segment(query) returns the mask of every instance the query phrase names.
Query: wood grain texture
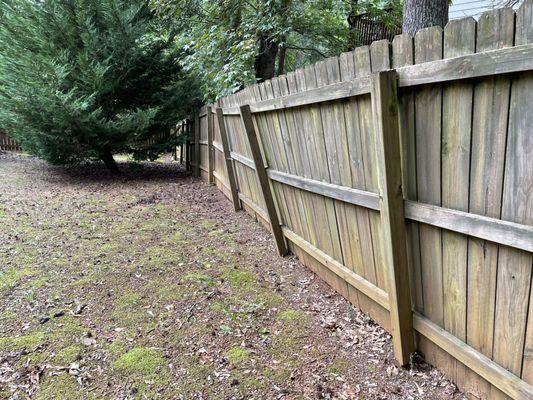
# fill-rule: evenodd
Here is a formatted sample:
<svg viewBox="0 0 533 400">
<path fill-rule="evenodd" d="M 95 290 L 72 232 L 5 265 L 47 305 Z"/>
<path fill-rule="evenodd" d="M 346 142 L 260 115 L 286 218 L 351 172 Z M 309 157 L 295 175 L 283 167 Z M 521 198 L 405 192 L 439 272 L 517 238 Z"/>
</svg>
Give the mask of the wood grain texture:
<svg viewBox="0 0 533 400">
<path fill-rule="evenodd" d="M 282 233 L 281 226 L 270 184 L 264 165 L 265 164 L 259 141 L 251 112 L 249 106 L 245 105 L 241 107 L 241 116 L 246 132 L 255 166 L 255 169 L 265 204 L 271 227 L 271 229 L 279 254 L 283 256 L 286 255 L 288 250 Z"/>
<path fill-rule="evenodd" d="M 326 182 L 330 180 L 324 141 L 321 112 L 320 107 L 316 105 L 311 105 L 308 109 L 302 110 L 303 114 L 302 125 L 307 137 L 305 143 L 309 160 L 310 169 L 308 172 L 310 178 Z M 313 197 L 316 215 L 318 248 L 337 259 L 341 259 L 340 240 L 336 223 L 336 219 L 334 203 L 333 199 L 319 198 Z M 314 67 L 308 67 L 302 70 L 296 71 L 298 90 L 303 91 L 318 87 L 317 78 Z M 336 282 L 336 287 L 341 293 L 346 294 L 345 286 Z"/>
<path fill-rule="evenodd" d="M 437 325 L 427 318 L 415 312 L 413 319 L 413 324 L 415 329 L 438 346 L 476 372 L 482 377 L 492 382 L 505 393 L 513 398 L 522 400 L 531 399 L 533 395 L 533 387 L 520 379 L 493 361 Z"/>
<path fill-rule="evenodd" d="M 389 278 L 388 267 L 385 259 L 384 250 L 385 244 L 382 235 L 382 225 L 381 216 L 375 212 L 369 212 L 372 230 L 373 244 L 377 285 L 387 290 Z M 367 185 L 369 182 L 373 190 L 379 191 L 379 182 L 377 146 L 377 139 L 372 117 L 372 108 L 371 99 L 369 99 L 370 107 L 370 128 L 368 132 L 368 140 L 366 144 L 368 152 L 367 153 L 368 166 L 367 170 Z M 387 41 L 379 41 L 371 44 L 370 49 L 370 65 L 372 73 L 390 69 L 391 62 L 390 51 L 390 43 Z"/>
<path fill-rule="evenodd" d="M 404 198 L 417 200 L 416 170 L 415 112 L 415 102 L 414 93 L 411 89 L 399 93 L 399 123 L 401 152 L 402 186 Z M 407 245 L 411 294 L 413 309 L 423 313 L 423 293 L 420 260 L 419 235 L 419 230 L 418 223 L 411 221 L 406 221 L 407 237 Z M 402 34 L 395 37 L 392 43 L 393 66 L 395 68 L 414 64 L 414 45 L 413 38 L 407 34 Z"/>
<path fill-rule="evenodd" d="M 267 165 L 278 170 L 287 170 L 288 166 L 287 156 L 283 144 L 281 122 L 276 112 L 271 113 L 258 114 L 254 117 L 257 121 L 258 127 L 258 132 L 261 142 L 265 144 L 263 147 L 265 160 Z M 294 190 L 277 183 L 272 183 L 272 188 L 280 216 L 280 223 L 286 225 L 299 232 L 302 231 L 299 211 L 295 201 Z M 272 88 L 271 81 L 268 80 L 258 85 L 258 92 L 259 96 L 255 100 L 261 100 L 270 99 L 274 96 Z"/>
<path fill-rule="evenodd" d="M 354 287 L 363 293 L 385 309 L 389 309 L 389 301 L 387 293 L 358 275 L 336 260 L 319 249 L 307 242 L 287 228 L 282 228 L 285 235 L 290 241 L 294 242 L 322 264 L 327 267 L 333 272 Z"/>
<path fill-rule="evenodd" d="M 518 376 L 522 377 L 528 313 L 528 305 L 530 301 L 533 258 L 531 253 L 500 246 L 498 257 L 498 265 L 496 297 L 494 341 L 493 356 L 495 361 Z M 512 79 L 505 163 L 501 218 L 508 221 L 533 226 L 533 137 L 532 133 L 533 117 L 531 106 L 533 99 L 533 76 L 529 74 Z M 518 11 L 518 15 L 515 34 L 515 44 L 519 45 L 532 41 L 533 35 L 532 2 L 525 2 Z"/>
<path fill-rule="evenodd" d="M 419 201 L 440 206 L 441 202 L 441 128 L 442 94 L 440 86 L 435 85 L 420 89 L 415 95 L 415 112 L 417 163 L 417 189 Z M 438 325 L 443 326 L 444 318 L 442 283 L 442 257 L 441 234 L 440 230 L 426 225 L 419 225 L 422 280 L 424 288 L 424 314 Z M 415 37 L 415 62 L 420 63 L 442 58 L 442 29 L 435 27 L 420 30 Z"/>
<path fill-rule="evenodd" d="M 475 86 L 472 132 L 472 145 L 469 212 L 499 218 L 500 216 L 505 144 L 507 125 L 510 82 L 507 77 L 499 76 L 481 81 Z M 467 343 L 492 358 L 495 296 L 498 246 L 492 243 L 470 237 L 468 243 Z M 484 13 L 480 18 L 477 25 L 477 40 L 476 49 L 477 53 L 512 46 L 514 31 L 514 11 L 507 9 Z M 474 374 L 467 372 L 466 378 L 468 390 L 479 396 L 491 396 L 491 386 L 482 381 Z"/>
<path fill-rule="evenodd" d="M 400 80 L 399 87 L 409 87 L 432 83 L 477 78 L 495 75 L 517 72 L 528 71 L 533 68 L 533 46 L 529 45 L 525 45 L 512 48 L 484 52 L 477 54 L 457 57 L 439 61 L 429 62 L 419 65 L 401 68 L 397 70 Z"/>
<path fill-rule="evenodd" d="M 373 74 L 371 81 L 372 111 L 373 115 L 379 176 L 381 220 L 384 245 L 384 258 L 388 272 L 388 289 L 390 313 L 393 341 L 393 348 L 396 360 L 401 365 L 407 365 L 415 349 L 413 336 L 411 294 L 410 290 L 406 235 L 402 187 L 401 156 L 398 119 L 397 76 L 395 70 Z"/>
<path fill-rule="evenodd" d="M 238 195 L 238 190 L 236 178 L 233 163 L 231 156 L 231 152 L 227 135 L 226 128 L 224 121 L 224 116 L 222 112 L 221 108 L 217 108 L 216 112 L 220 135 L 222 143 L 227 175 L 228 180 L 231 192 L 231 196 L 235 211 L 238 211 L 242 209 Z"/>
<path fill-rule="evenodd" d="M 468 211 L 469 193 L 469 180 L 473 94 L 473 86 L 470 82 L 460 81 L 443 86 L 442 123 L 442 146 L 441 151 L 442 185 L 441 190 L 442 206 L 461 211 Z M 467 277 L 467 263 L 468 237 L 457 233 L 443 230 L 442 235 L 443 300 L 444 308 L 444 328 L 462 341 L 466 341 Z M 450 58 L 475 53 L 475 44 L 476 22 L 472 17 L 448 22 L 444 30 L 444 58 Z M 448 369 L 455 382 L 461 384 L 465 374 L 465 369 L 463 365 L 455 360 L 450 358 Z"/>
<path fill-rule="evenodd" d="M 321 105 L 323 132 L 330 180 L 331 184 L 347 187 L 352 187 L 350 163 L 348 148 L 347 134 L 343 104 L 337 101 Z M 343 202 L 335 201 L 336 223 L 340 238 L 342 263 L 352 269 L 356 265 L 361 263 L 361 254 L 357 229 L 357 219 L 354 207 Z M 341 78 L 341 73 L 338 57 L 332 57 L 316 65 L 317 81 L 319 85 L 326 85 L 338 82 Z"/>
</svg>

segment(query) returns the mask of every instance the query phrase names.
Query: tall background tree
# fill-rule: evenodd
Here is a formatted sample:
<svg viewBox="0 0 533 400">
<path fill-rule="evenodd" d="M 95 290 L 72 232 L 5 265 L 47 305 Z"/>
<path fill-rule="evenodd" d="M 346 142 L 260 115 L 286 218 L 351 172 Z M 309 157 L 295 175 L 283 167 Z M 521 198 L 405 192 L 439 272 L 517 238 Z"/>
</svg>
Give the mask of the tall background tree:
<svg viewBox="0 0 533 400">
<path fill-rule="evenodd" d="M 189 80 L 177 61 L 180 57 L 179 50 L 175 45 L 175 33 L 165 27 L 149 8 L 147 0 L 3 0 L 1 4 L 0 52 L 0 126 L 18 141 L 25 150 L 56 164 L 66 164 L 88 159 L 100 159 L 113 171 L 118 170 L 112 155 L 118 153 L 131 153 L 141 158 L 155 155 L 169 147 L 171 143 L 160 145 L 154 150 L 137 145 L 155 134 L 170 128 L 171 124 L 188 113 L 199 94 L 194 81 Z"/>
<path fill-rule="evenodd" d="M 402 29 L 404 33 L 407 33 L 414 37 L 417 31 L 425 27 L 438 26 L 444 27 L 448 21 L 449 0 L 404 0 L 403 5 L 403 20 Z"/>
<path fill-rule="evenodd" d="M 234 92 L 245 85 L 271 78 L 276 75 L 313 63 L 323 58 L 336 55 L 357 45 L 357 33 L 351 29 L 349 16 L 367 12 L 388 22 L 401 20 L 401 0 L 217 0 L 152 0 L 152 6 L 162 18 L 170 20 L 182 32 L 176 43 L 186 54 L 181 61 L 184 68 L 194 73 L 202 83 L 206 100 L 212 100 Z"/>
</svg>

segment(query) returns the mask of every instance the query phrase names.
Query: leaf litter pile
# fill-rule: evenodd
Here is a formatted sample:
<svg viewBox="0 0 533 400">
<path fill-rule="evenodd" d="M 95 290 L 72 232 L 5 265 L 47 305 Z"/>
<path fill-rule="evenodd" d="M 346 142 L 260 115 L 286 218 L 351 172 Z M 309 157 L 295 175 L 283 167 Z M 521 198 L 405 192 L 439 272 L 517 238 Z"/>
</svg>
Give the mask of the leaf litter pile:
<svg viewBox="0 0 533 400">
<path fill-rule="evenodd" d="M 354 308 L 293 257 L 278 258 L 270 234 L 244 213 L 233 213 L 231 205 L 217 189 L 191 177 L 171 161 L 137 164 L 121 163 L 122 175 L 110 176 L 100 165 L 90 164 L 68 168 L 52 167 L 32 157 L 0 153 L 0 398 L 11 399 L 459 399 L 464 396 L 434 368 L 417 363 L 411 371 L 394 367 L 390 335 Z"/>
</svg>

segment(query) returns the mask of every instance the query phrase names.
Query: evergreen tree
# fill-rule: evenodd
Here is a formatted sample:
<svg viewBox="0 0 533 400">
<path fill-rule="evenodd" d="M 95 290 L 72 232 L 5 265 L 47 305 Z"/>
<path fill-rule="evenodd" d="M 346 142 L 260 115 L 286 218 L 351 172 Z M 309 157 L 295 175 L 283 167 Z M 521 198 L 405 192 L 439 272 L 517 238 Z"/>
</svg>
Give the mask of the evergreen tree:
<svg viewBox="0 0 533 400">
<path fill-rule="evenodd" d="M 55 164 L 66 164 L 89 159 L 101 159 L 110 170 L 117 171 L 112 154 L 129 153 L 139 158 L 153 157 L 174 144 L 170 140 L 151 149 L 141 148 L 139 143 L 165 130 L 189 112 L 198 93 L 193 82 L 189 81 L 176 61 L 179 57 L 174 48 L 174 34 L 163 26 L 150 9 L 147 0 L 1 0 L 0 51 L 0 126 L 19 142 L 25 150 Z"/>
</svg>

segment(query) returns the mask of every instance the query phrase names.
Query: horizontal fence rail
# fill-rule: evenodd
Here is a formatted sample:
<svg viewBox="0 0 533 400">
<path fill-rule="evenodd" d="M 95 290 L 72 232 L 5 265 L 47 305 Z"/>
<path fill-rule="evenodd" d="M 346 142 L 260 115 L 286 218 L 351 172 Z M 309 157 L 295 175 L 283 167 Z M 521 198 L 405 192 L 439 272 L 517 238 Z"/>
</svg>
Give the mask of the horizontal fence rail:
<svg viewBox="0 0 533 400">
<path fill-rule="evenodd" d="M 396 69 L 398 76 L 398 87 L 405 88 L 421 85 L 476 78 L 502 74 L 508 74 L 529 71 L 533 70 L 533 43 L 520 46 L 442 60 L 434 61 Z M 367 76 L 349 81 L 337 83 L 299 93 L 278 98 L 260 101 L 250 105 L 251 111 L 255 113 L 272 111 L 294 107 L 298 107 L 363 95 L 370 93 L 370 78 Z M 239 107 L 228 107 L 222 109 L 224 115 L 240 115 Z"/>
</svg>

